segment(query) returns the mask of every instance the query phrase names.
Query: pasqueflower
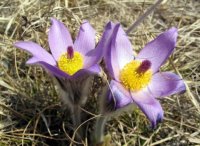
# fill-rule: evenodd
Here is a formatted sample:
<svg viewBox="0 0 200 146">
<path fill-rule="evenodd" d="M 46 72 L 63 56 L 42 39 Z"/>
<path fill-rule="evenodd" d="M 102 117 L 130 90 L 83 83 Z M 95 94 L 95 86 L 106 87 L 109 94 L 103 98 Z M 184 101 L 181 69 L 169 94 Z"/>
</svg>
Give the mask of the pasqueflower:
<svg viewBox="0 0 200 146">
<path fill-rule="evenodd" d="M 178 33 L 177 34 L 177 29 L 173 27 L 159 35 L 159 36 L 149 43 L 141 50 L 137 56 L 134 56 L 132 46 L 128 38 L 120 25 L 121 24 L 112 24 L 114 25 L 111 43 L 107 46 L 107 50 L 104 56 L 106 65 L 110 75 L 112 79 L 110 83 L 110 88 L 111 92 L 109 92 L 108 97 L 108 101 L 115 103 L 115 109 L 119 109 L 128 105 L 134 103 L 140 108 L 151 122 L 151 126 L 155 127 L 159 121 L 163 120 L 163 110 L 157 98 L 162 98 L 185 90 L 185 85 L 182 79 L 177 75 L 171 72 L 160 72 L 159 69 L 165 62 L 166 60 L 173 51 L 175 47 L 176 42 Z"/>
<path fill-rule="evenodd" d="M 86 21 L 81 25 L 78 35 L 74 43 L 73 42 L 70 34 L 68 30 L 64 25 L 64 24 L 57 20 L 53 18 L 51 19 L 52 25 L 49 31 L 48 36 L 48 40 L 50 49 L 52 54 L 49 53 L 39 45 L 33 42 L 29 41 L 20 41 L 15 43 L 14 46 L 21 49 L 25 50 L 31 53 L 34 56 L 28 60 L 26 64 L 40 64 L 51 73 L 56 76 L 59 77 L 72 78 L 81 75 L 86 72 L 91 73 L 99 73 L 100 69 L 97 64 L 100 59 L 102 55 L 101 50 L 97 48 L 95 50 L 95 32 L 91 25 Z"/>
</svg>

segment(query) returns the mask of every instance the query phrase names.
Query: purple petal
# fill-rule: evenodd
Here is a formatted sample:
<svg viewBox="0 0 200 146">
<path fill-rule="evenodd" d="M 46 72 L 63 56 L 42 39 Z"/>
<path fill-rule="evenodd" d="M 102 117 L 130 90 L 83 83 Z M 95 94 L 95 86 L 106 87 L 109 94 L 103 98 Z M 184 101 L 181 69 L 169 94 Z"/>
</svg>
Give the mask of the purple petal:
<svg viewBox="0 0 200 146">
<path fill-rule="evenodd" d="M 147 44 L 139 53 L 136 59 L 143 60 L 149 60 L 152 64 L 151 68 L 153 72 L 154 73 L 158 71 L 160 67 L 167 59 L 172 52 L 174 50 L 178 34 L 177 29 L 173 27 L 173 28 L 170 29 L 161 34 L 155 39 Z"/>
<path fill-rule="evenodd" d="M 103 35 L 96 48 L 87 52 L 85 55 L 86 57 L 84 59 L 85 61 L 84 68 L 86 68 L 95 64 L 99 62 L 102 58 L 105 50 L 107 50 L 109 43 L 110 45 L 111 40 L 111 36 L 113 32 L 114 24 L 111 22 L 109 22 L 105 27 L 105 29 Z"/>
<path fill-rule="evenodd" d="M 134 101 L 138 100 L 136 101 L 141 102 L 147 104 L 151 104 L 152 102 L 151 98 L 154 98 L 153 94 L 150 92 L 149 88 L 145 88 L 141 90 L 136 92 L 131 92 L 131 94 L 133 98 Z"/>
<path fill-rule="evenodd" d="M 99 65 L 97 64 L 96 64 L 84 70 L 88 70 L 87 71 L 92 73 L 99 74 L 101 71 L 101 69 Z"/>
<path fill-rule="evenodd" d="M 61 78 L 71 78 L 71 76 L 60 70 L 57 66 L 53 66 L 45 62 L 38 62 L 38 64 L 42 65 L 46 70 L 47 68 L 47 71 L 53 75 L 54 75 Z"/>
<path fill-rule="evenodd" d="M 95 65 L 91 67 L 86 69 L 82 69 L 78 71 L 73 75 L 71 76 L 59 69 L 58 67 L 49 65 L 49 64 L 42 62 L 37 62 L 40 64 L 45 68 L 52 74 L 58 77 L 62 77 L 66 78 L 71 79 L 77 78 L 86 74 L 98 74 L 101 70 L 99 65 Z"/>
<path fill-rule="evenodd" d="M 34 64 L 38 64 L 45 68 L 47 71 L 48 72 L 51 74 L 61 78 L 71 78 L 73 77 L 69 75 L 62 71 L 56 66 L 54 66 L 45 62 L 41 61 L 37 61 L 39 62 L 35 62 Z M 32 59 L 34 60 L 34 58 L 32 58 L 30 59 L 31 60 L 27 62 L 30 64 L 32 64 L 31 61 L 32 63 Z"/>
<path fill-rule="evenodd" d="M 134 59 L 133 52 L 133 50 L 130 42 L 126 34 L 122 28 L 118 23 L 115 27 L 114 32 L 112 38 L 111 46 L 110 49 L 111 49 L 107 57 L 109 59 L 106 59 L 111 65 L 110 69 L 109 67 L 108 69 L 113 77 L 117 80 L 119 80 L 119 76 L 120 68 L 121 70 L 124 66 L 125 65 L 130 62 Z"/>
<path fill-rule="evenodd" d="M 69 75 L 61 70 L 56 66 L 53 66 L 45 62 L 41 61 L 39 62 L 35 62 L 38 64 L 43 66 L 47 71 L 53 75 L 54 75 L 61 78 L 65 78 L 72 79 L 77 78 L 86 74 L 98 74 L 101 70 L 99 65 L 95 65 L 89 68 L 85 69 L 81 69 L 75 73 L 75 74 L 71 76 L 72 75 Z"/>
<path fill-rule="evenodd" d="M 107 53 L 110 48 L 110 46 L 112 38 L 113 32 L 116 26 L 116 24 L 114 24 L 114 23 L 110 21 L 110 22 L 107 23 L 104 29 L 103 35 L 102 36 L 97 46 L 97 48 L 99 48 L 103 53 L 103 55 L 108 55 Z"/>
<path fill-rule="evenodd" d="M 122 69 L 124 66 L 125 65 L 130 62 L 134 59 L 133 53 L 133 49 L 131 43 L 128 38 L 128 37 L 121 26 L 119 26 L 116 31 L 116 33 L 113 37 L 113 38 L 112 42 L 111 47 L 113 50 L 114 53 L 115 51 L 116 58 L 112 58 L 113 60 L 113 62 L 116 62 L 116 60 L 118 64 L 120 69 Z"/>
<path fill-rule="evenodd" d="M 81 26 L 79 32 L 79 33 L 74 43 L 75 50 L 81 53 L 84 57 L 84 68 L 87 68 L 95 64 L 100 60 L 100 56 L 98 55 L 101 55 L 99 50 L 95 49 L 95 31 L 89 23 L 90 22 L 85 21 Z"/>
<path fill-rule="evenodd" d="M 163 97 L 167 96 L 184 91 L 186 90 L 186 88 L 183 80 L 177 75 L 173 73 L 167 72 L 159 72 L 155 74 L 154 74 L 151 82 L 148 86 L 152 94 L 156 97 Z"/>
<path fill-rule="evenodd" d="M 105 62 L 106 62 L 106 66 L 109 68 L 112 68 L 110 60 L 110 52 L 111 52 L 110 50 L 112 38 L 113 32 L 116 26 L 116 24 L 114 24 L 114 23 L 110 21 L 110 22 L 107 23 L 104 29 L 103 35 L 102 36 L 96 48 L 98 50 L 98 54 L 102 54 L 100 55 L 104 56 Z"/>
<path fill-rule="evenodd" d="M 103 52 L 104 59 L 106 64 L 106 66 L 111 76 L 114 78 L 114 73 L 112 64 L 111 59 L 111 44 L 114 32 L 114 30 L 115 32 L 118 26 L 119 28 L 119 24 L 115 24 L 112 22 L 108 22 L 104 29 L 104 32 L 102 37 L 97 46 L 97 48 Z"/>
<path fill-rule="evenodd" d="M 51 18 L 52 26 L 50 28 L 48 38 L 49 44 L 52 54 L 56 61 L 57 60 L 58 60 L 61 55 L 66 52 L 68 47 L 71 46 L 73 47 L 73 42 L 70 34 L 68 30 L 64 25 L 64 24 L 57 20 L 53 18 Z"/>
<path fill-rule="evenodd" d="M 135 96 L 135 94 L 133 93 L 131 93 L 132 97 L 134 101 L 147 117 L 150 121 L 151 123 L 151 127 L 154 128 L 155 128 L 158 123 L 158 122 L 162 121 L 163 117 L 163 110 L 160 104 L 157 99 L 154 99 L 156 98 L 150 96 L 146 97 L 142 97 L 146 95 L 140 96 Z M 148 102 L 141 100 L 142 99 L 147 99 L 148 101 Z"/>
<path fill-rule="evenodd" d="M 83 76 L 85 74 L 99 74 L 101 71 L 101 69 L 99 65 L 96 64 L 92 66 L 91 67 L 82 69 L 80 70 L 71 77 L 74 78 L 78 78 L 76 77 Z"/>
<path fill-rule="evenodd" d="M 108 101 L 114 103 L 114 109 L 118 109 L 126 106 L 132 103 L 133 103 L 133 101 L 129 92 L 119 83 L 113 80 L 111 80 L 110 85 L 110 92 L 109 90 L 110 95 L 108 97 Z"/>
<path fill-rule="evenodd" d="M 95 48 L 95 31 L 91 25 L 90 25 L 88 21 L 84 21 L 80 28 L 78 35 L 74 43 L 74 47 L 75 51 L 77 51 L 84 55 L 84 57 L 87 53 Z"/>
<path fill-rule="evenodd" d="M 35 57 L 31 57 L 26 63 L 27 64 L 34 64 L 38 62 L 39 61 L 41 60 L 39 60 Z"/>
<path fill-rule="evenodd" d="M 16 47 L 27 51 L 33 55 L 34 56 L 30 59 L 29 60 L 27 63 L 29 64 L 33 64 L 38 62 L 41 61 L 45 62 L 52 65 L 56 65 L 56 63 L 54 59 L 51 54 L 50 54 L 39 45 L 33 42 L 27 41 L 21 41 L 17 42 L 13 45 Z"/>
</svg>

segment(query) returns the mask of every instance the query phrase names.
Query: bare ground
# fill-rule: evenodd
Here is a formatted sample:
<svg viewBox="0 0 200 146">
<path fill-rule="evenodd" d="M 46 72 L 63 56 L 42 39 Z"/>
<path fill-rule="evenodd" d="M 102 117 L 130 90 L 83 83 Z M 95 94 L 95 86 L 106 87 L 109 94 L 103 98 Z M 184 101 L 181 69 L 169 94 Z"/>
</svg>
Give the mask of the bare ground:
<svg viewBox="0 0 200 146">
<path fill-rule="evenodd" d="M 13 43 L 19 40 L 30 40 L 38 43 L 48 50 L 47 33 L 50 24 L 50 18 L 54 16 L 66 24 L 74 38 L 83 19 L 88 19 L 97 32 L 97 40 L 99 40 L 103 30 L 104 25 L 109 21 L 120 22 L 126 30 L 154 1 L 152 0 L 59 0 L 55 1 L 51 0 L 0 0 L 0 92 L 0 145 L 68 145 L 71 141 L 68 136 L 72 135 L 71 123 L 66 108 L 60 101 L 50 77 L 41 67 L 35 66 L 26 66 L 25 63 L 29 56 L 27 53 L 13 47 Z M 200 145 L 200 63 L 200 2 L 197 0 L 166 0 L 150 15 L 145 20 L 140 26 L 129 35 L 136 53 L 149 41 L 153 39 L 156 35 L 172 26 L 176 26 L 179 31 L 179 35 L 176 50 L 170 58 L 168 62 L 162 67 L 162 70 L 169 70 L 177 73 L 182 76 L 187 86 L 187 93 L 167 97 L 161 102 L 165 112 L 165 120 L 154 130 L 148 128 L 149 124 L 142 112 L 138 110 L 123 115 L 108 122 L 106 126 L 106 133 L 111 135 L 112 145 L 121 146 L 148 146 L 160 145 L 177 146 Z M 100 82 L 94 85 L 91 93 L 90 102 L 88 102 L 87 109 L 91 107 L 96 100 L 95 88 L 99 87 Z M 88 132 L 92 126 L 90 124 Z"/>
</svg>

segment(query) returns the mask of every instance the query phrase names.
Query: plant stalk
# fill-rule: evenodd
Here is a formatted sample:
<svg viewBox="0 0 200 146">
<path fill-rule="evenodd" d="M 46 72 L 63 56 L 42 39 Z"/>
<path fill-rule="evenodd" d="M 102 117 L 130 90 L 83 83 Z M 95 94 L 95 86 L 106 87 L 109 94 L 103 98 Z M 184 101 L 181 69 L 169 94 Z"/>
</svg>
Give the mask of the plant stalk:
<svg viewBox="0 0 200 146">
<path fill-rule="evenodd" d="M 71 110 L 72 114 L 72 119 L 74 131 L 80 126 L 81 122 L 81 110 L 79 106 L 78 105 L 74 105 L 72 111 Z M 77 132 L 76 134 L 76 138 L 79 140 L 81 140 L 83 137 L 83 132 L 81 127 L 80 127 Z"/>
<path fill-rule="evenodd" d="M 104 132 L 106 123 L 108 119 L 108 116 L 99 116 L 96 122 L 95 128 L 94 131 L 94 139 L 95 145 L 98 145 L 104 142 Z"/>
</svg>

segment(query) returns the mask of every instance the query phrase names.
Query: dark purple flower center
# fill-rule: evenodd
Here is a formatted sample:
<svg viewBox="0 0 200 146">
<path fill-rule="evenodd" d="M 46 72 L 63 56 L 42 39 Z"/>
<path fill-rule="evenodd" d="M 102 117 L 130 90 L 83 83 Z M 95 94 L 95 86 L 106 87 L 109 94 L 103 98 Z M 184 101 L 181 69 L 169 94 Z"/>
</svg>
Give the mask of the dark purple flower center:
<svg viewBox="0 0 200 146">
<path fill-rule="evenodd" d="M 72 59 L 74 56 L 74 51 L 72 46 L 69 46 L 67 49 L 67 59 Z"/>
<path fill-rule="evenodd" d="M 140 73 L 144 73 L 148 70 L 149 70 L 151 66 L 151 62 L 148 60 L 143 60 L 140 66 L 138 67 L 137 72 Z"/>
</svg>

